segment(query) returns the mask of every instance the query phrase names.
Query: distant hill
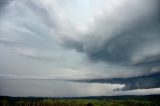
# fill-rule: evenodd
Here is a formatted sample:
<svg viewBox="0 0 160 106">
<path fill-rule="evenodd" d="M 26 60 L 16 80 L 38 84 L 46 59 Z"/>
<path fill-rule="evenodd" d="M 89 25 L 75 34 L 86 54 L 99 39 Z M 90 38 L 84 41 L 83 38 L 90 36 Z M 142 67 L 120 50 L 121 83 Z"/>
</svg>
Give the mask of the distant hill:
<svg viewBox="0 0 160 106">
<path fill-rule="evenodd" d="M 136 99 L 151 100 L 160 100 L 160 94 L 154 94 L 150 95 L 127 95 L 113 96 L 94 96 L 80 97 L 18 97 L 4 96 L 0 96 L 0 99 L 15 99 L 15 100 L 19 99 L 23 99 L 32 100 L 30 99 L 34 100 L 49 99 L 113 99 L 117 100 L 126 99 Z"/>
</svg>

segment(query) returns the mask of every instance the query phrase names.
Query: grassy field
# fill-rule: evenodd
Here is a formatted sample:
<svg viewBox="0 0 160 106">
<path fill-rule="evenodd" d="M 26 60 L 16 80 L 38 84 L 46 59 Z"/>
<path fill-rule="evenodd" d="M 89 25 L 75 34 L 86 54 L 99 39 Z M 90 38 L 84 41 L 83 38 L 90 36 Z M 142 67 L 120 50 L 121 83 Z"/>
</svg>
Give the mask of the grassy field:
<svg viewBox="0 0 160 106">
<path fill-rule="evenodd" d="M 158 95 L 154 96 L 125 96 L 107 97 L 95 97 L 77 98 L 43 98 L 27 97 L 28 98 L 20 97 L 0 97 L 0 106 L 160 106 L 160 96 Z"/>
</svg>

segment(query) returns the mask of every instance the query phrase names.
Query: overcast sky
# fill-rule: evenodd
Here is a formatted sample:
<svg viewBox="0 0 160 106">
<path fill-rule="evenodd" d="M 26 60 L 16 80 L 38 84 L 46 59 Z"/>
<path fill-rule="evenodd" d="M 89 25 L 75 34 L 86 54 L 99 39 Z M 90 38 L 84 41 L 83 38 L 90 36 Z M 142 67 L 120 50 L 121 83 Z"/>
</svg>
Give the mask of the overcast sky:
<svg viewBox="0 0 160 106">
<path fill-rule="evenodd" d="M 15 96 L 48 96 L 52 97 L 73 96 L 93 96 L 128 95 L 159 94 L 160 92 L 160 6 L 159 0 L 0 0 L 0 95 Z"/>
</svg>

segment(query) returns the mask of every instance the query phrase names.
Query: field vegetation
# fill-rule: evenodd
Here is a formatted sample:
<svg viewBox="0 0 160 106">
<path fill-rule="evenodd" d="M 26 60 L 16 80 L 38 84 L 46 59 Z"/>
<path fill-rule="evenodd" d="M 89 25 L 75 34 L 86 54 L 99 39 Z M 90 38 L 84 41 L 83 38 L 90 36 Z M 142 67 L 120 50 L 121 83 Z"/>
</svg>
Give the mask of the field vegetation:
<svg viewBox="0 0 160 106">
<path fill-rule="evenodd" d="M 160 106 L 159 97 L 160 96 L 143 97 L 132 97 L 124 96 L 126 97 L 121 96 L 123 97 L 108 97 L 110 98 L 104 97 L 98 97 L 92 98 L 94 97 L 80 98 L 39 98 L 29 97 L 25 98 L 17 97 L 0 97 L 0 106 Z"/>
</svg>

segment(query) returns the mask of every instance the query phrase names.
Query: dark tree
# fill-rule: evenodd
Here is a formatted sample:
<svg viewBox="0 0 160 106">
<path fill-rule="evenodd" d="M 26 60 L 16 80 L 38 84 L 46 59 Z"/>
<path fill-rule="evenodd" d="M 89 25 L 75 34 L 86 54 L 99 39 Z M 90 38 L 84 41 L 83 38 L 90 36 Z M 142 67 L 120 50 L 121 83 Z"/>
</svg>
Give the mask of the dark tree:
<svg viewBox="0 0 160 106">
<path fill-rule="evenodd" d="M 95 106 L 91 103 L 88 103 L 87 106 Z"/>
</svg>

